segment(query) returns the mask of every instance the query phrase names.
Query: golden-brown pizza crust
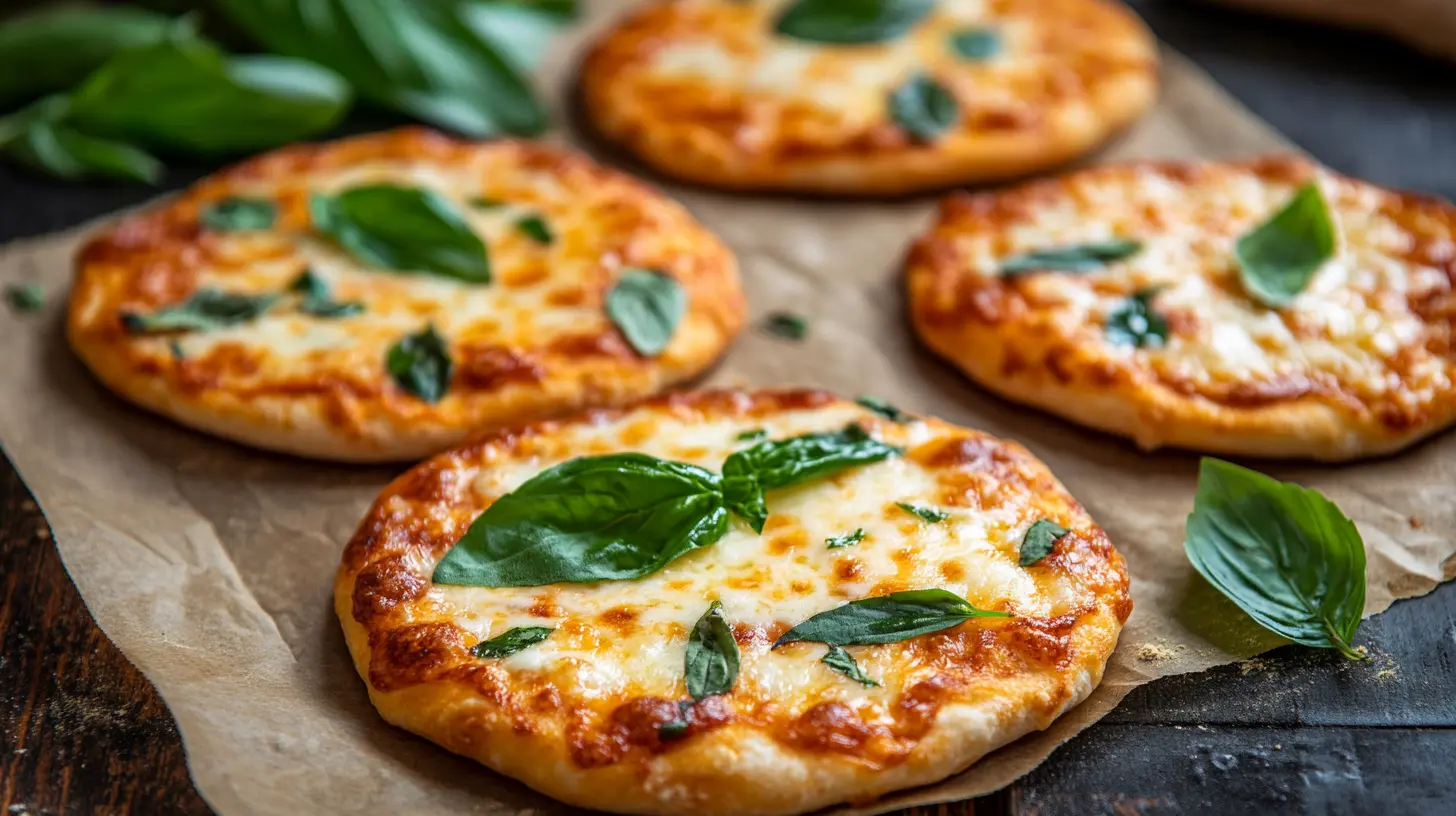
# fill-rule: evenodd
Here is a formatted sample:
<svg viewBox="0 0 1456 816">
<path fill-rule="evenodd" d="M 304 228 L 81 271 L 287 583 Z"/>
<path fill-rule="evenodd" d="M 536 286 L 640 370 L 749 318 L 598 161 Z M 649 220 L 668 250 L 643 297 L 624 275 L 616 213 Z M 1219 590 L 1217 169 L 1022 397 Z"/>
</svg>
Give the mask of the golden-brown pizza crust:
<svg viewBox="0 0 1456 816">
<path fill-rule="evenodd" d="M 908 34 L 887 44 L 824 47 L 774 34 L 773 27 L 786 3 L 719 0 L 654 0 L 634 10 L 599 41 L 583 62 L 580 78 L 584 106 L 598 131 L 667 175 L 724 189 L 891 195 L 1017 177 L 1065 163 L 1089 151 L 1147 110 L 1155 101 L 1158 71 L 1155 40 L 1125 6 L 1108 0 L 996 0 L 984 3 L 943 2 Z M 928 73 L 950 89 L 961 107 L 960 123 L 931 144 L 918 143 L 893 122 L 885 102 L 889 92 L 916 72 Z M 970 27 L 993 27 L 1001 33 L 1002 54 L 979 63 L 956 57 L 946 45 L 953 32 Z M 887 67 L 870 75 L 865 68 L 878 60 Z M 709 56 L 687 51 L 710 47 Z"/>
<path fill-rule="evenodd" d="M 1337 461 L 1394 452 L 1450 426 L 1456 418 L 1456 210 L 1442 201 L 1388 190 L 1335 174 L 1300 158 L 1286 156 L 1223 164 L 1141 162 L 1095 168 L 994 193 L 952 196 L 943 202 L 938 220 L 910 251 L 906 272 L 911 321 L 924 343 L 998 394 L 1101 430 L 1129 437 L 1146 450 L 1167 446 L 1227 454 Z M 1342 232 L 1338 257 L 1326 265 L 1292 306 L 1273 311 L 1257 304 L 1243 291 L 1231 250 L 1237 237 L 1272 214 L 1300 185 L 1317 178 Z M 1077 244 L 1076 230 L 1149 242 L 1150 249 L 1097 273 L 1049 272 L 1009 277 L 996 274 L 996 261 L 1042 246 Z M 1134 350 L 1107 343 L 1104 324 L 1109 303 L 1147 287 L 1162 287 L 1152 303 L 1171 325 L 1167 346 Z M 1071 239 L 1055 231 L 1070 222 Z"/>
<path fill-rule="evenodd" d="M 383 718 L 573 805 L 630 813 L 742 816 L 800 813 L 942 779 L 1029 731 L 1044 728 L 1095 688 L 1132 604 L 1124 564 L 1103 532 L 1039 461 L 1019 445 L 929 419 L 899 425 L 820 391 L 714 392 L 671 394 L 628 409 L 504 431 L 428 461 L 396 480 L 381 494 L 345 551 L 335 585 L 335 606 L 356 666 Z M 923 499 L 987 525 L 971 540 L 935 542 L 946 526 L 924 524 L 893 506 L 896 494 L 868 495 L 873 472 L 800 490 L 795 500 L 771 495 L 771 514 L 761 539 L 744 528 L 640 581 L 493 590 L 434 586 L 434 566 L 500 491 L 550 464 L 581 455 L 643 448 L 710 466 L 713 439 L 732 440 L 745 429 L 841 427 L 848 417 L 881 440 L 907 447 L 900 465 L 880 464 L 892 488 L 923 477 L 931 487 Z M 829 608 L 849 600 L 924 586 L 930 580 L 942 586 L 972 586 L 964 595 L 978 607 L 1015 613 L 1008 619 L 983 618 L 901 643 L 862 648 L 857 658 L 884 686 L 865 689 L 817 664 L 824 647 L 805 643 L 769 650 L 801 605 Z M 743 659 L 734 691 L 693 704 L 684 692 L 680 663 L 690 620 L 672 606 L 684 597 L 692 618 L 711 597 L 722 597 Z M 525 621 L 558 628 L 526 663 L 479 659 L 470 654 L 475 643 Z M 853 549 L 827 551 L 806 509 L 818 507 L 888 519 Z M 1072 530 L 1040 564 L 1022 569 L 1009 534 L 1043 516 Z M 678 718 L 683 699 L 689 728 L 684 738 L 664 742 L 657 727 Z M 803 600 L 819 580 L 828 581 L 827 594 Z"/>
<path fill-rule="evenodd" d="M 67 332 L 73 348 L 100 379 L 119 395 L 190 426 L 248 444 L 311 457 L 355 461 L 413 460 L 459 442 L 474 430 L 629 402 L 690 379 L 715 362 L 743 324 L 746 309 L 733 254 L 681 207 L 639 182 L 569 152 L 522 142 L 470 143 L 420 129 L 404 129 L 328 143 L 284 148 L 216 174 L 178 196 L 104 230 L 81 248 Z M 309 231 L 308 193 L 378 181 L 438 188 L 467 212 L 474 197 L 493 198 L 548 219 L 557 236 L 544 248 L 507 225 L 488 240 L 495 280 L 478 288 L 439 278 L 366 268 Z M 133 336 L 124 329 L 120 316 L 181 302 L 203 285 L 242 293 L 281 292 L 303 269 L 335 270 L 335 298 L 363 302 L 362 315 L 327 322 L 278 308 L 269 313 L 265 340 L 261 323 L 223 335 Z M 603 297 L 623 268 L 651 268 L 673 276 L 688 292 L 688 310 L 666 350 L 650 359 L 635 352 L 602 311 Z M 384 357 L 391 344 L 428 324 L 436 325 L 449 340 L 456 370 L 445 399 L 431 405 L 401 390 L 385 372 Z M 198 214 L 207 204 L 232 196 L 268 198 L 280 208 L 277 226 L 264 233 L 220 233 L 199 226 Z"/>
</svg>

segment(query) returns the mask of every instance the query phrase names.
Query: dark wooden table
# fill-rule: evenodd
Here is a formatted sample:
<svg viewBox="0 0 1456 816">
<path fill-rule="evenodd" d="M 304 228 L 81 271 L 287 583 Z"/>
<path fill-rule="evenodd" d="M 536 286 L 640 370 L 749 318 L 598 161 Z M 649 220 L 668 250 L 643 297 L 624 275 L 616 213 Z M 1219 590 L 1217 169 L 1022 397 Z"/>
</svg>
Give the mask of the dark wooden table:
<svg viewBox="0 0 1456 816">
<path fill-rule="evenodd" d="M 1344 814 L 1456 814 L 1456 585 L 1446 585 L 1425 598 L 1403 602 L 1362 627 L 1361 637 L 1376 659 L 1357 665 L 1325 653 L 1290 647 L 1239 666 L 1156 682 L 1134 692 L 1113 714 L 1058 751 L 1046 764 L 1003 792 L 971 802 L 914 811 L 905 815 L 1251 813 Z M 28 493 L 7 461 L 0 468 L 0 800 L 5 816 L 25 814 L 209 814 L 189 779 L 175 723 L 150 684 L 95 626 L 63 567 Z M 1200 62 L 1240 98 L 1327 164 L 1380 182 L 1456 197 L 1456 68 L 1401 51 L 1373 38 L 1276 23 L 1172 0 L 1134 2 L 1164 39 Z M 148 190 L 66 185 L 15 176 L 0 168 L 0 240 L 47 232 L 152 196 Z M 196 166 L 175 171 L 170 179 L 179 186 L 208 169 Z"/>
</svg>

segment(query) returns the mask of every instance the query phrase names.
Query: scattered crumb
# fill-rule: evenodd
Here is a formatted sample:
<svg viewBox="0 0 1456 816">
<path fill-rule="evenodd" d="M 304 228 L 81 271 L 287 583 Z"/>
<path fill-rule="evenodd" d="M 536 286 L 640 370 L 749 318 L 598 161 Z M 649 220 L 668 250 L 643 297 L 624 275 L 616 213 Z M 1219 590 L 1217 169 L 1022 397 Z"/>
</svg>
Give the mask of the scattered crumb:
<svg viewBox="0 0 1456 816">
<path fill-rule="evenodd" d="M 1263 671 L 1270 668 L 1271 663 L 1256 657 L 1241 662 L 1238 664 L 1241 676 L 1248 676 L 1257 672 Z"/>
<path fill-rule="evenodd" d="M 41 540 L 49 540 L 51 536 L 49 528 L 44 526 L 36 528 L 36 537 Z"/>
<path fill-rule="evenodd" d="M 1181 643 L 1171 647 L 1160 641 L 1158 644 L 1146 643 L 1139 647 L 1137 654 L 1138 661 L 1151 662 L 1173 659 L 1188 648 Z"/>
<path fill-rule="evenodd" d="M 1414 529 L 1420 529 L 1424 526 L 1424 522 L 1416 516 L 1410 516 L 1408 519 L 1409 526 Z"/>
<path fill-rule="evenodd" d="M 1282 744 L 1280 744 L 1276 743 L 1273 747 L 1274 750 L 1278 751 L 1282 751 Z"/>
<path fill-rule="evenodd" d="M 1397 675 L 1395 668 L 1385 668 L 1376 673 L 1376 681 L 1384 681 L 1394 679 Z"/>
<path fill-rule="evenodd" d="M 15 749 L 14 754 L 18 755 L 22 755 L 26 753 L 28 749 L 24 748 Z"/>
<path fill-rule="evenodd" d="M 38 509 L 37 505 L 32 501 L 28 499 L 21 502 L 20 509 L 25 513 L 36 512 Z"/>
</svg>

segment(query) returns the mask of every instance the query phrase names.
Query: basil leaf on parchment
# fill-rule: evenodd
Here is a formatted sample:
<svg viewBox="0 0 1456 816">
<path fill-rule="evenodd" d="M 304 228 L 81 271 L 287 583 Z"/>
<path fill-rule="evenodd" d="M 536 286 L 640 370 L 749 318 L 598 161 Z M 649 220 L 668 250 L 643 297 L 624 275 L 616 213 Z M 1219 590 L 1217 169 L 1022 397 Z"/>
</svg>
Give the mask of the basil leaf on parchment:
<svg viewBox="0 0 1456 816">
<path fill-rule="evenodd" d="M 955 32 L 948 38 L 951 51 L 966 61 L 978 62 L 988 60 L 1001 52 L 1001 37 L 996 30 L 988 28 L 970 28 Z"/>
<path fill-rule="evenodd" d="M 707 611 L 696 623 L 690 634 L 685 660 L 686 683 L 689 694 L 696 700 L 731 691 L 739 673 L 740 653 L 730 625 L 723 615 L 721 602 L 714 600 Z"/>
<path fill-rule="evenodd" d="M 39 284 L 10 284 L 5 289 L 5 296 L 12 310 L 22 313 L 26 313 L 38 311 L 44 307 L 46 300 L 44 291 Z"/>
<path fill-rule="evenodd" d="M 448 390 L 454 367 L 447 342 L 436 331 L 432 324 L 419 333 L 406 336 L 392 346 L 387 353 L 385 367 L 400 388 L 428 403 L 437 403 Z"/>
<path fill-rule="evenodd" d="M 808 322 L 804 317 L 786 312 L 776 312 L 766 316 L 761 325 L 764 331 L 771 335 L 784 339 L 797 341 L 804 339 L 808 331 Z"/>
<path fill-rule="evenodd" d="M 1035 250 L 1005 259 L 1000 266 L 1000 274 L 1008 276 L 1013 276 L 1043 271 L 1083 272 L 1104 269 L 1109 262 L 1125 259 L 1141 251 L 1143 243 L 1122 239 L 1113 239 L 1107 241 Z"/>
<path fill-rule="evenodd" d="M 894 39 L 906 33 L 932 10 L 935 0 L 799 0 L 784 11 L 775 24 L 775 32 L 789 37 L 815 42 L 838 44 L 855 44 L 874 43 Z"/>
<path fill-rule="evenodd" d="M 428 273 L 472 283 L 490 283 L 491 271 L 486 246 L 450 200 L 430 190 L 386 184 L 371 184 L 351 188 L 333 196 L 317 193 L 311 195 L 309 207 L 315 227 L 357 258 L 373 266 L 398 271 Z"/>
<path fill-rule="evenodd" d="M 1057 541 L 1062 537 L 1068 534 L 1069 530 L 1047 519 L 1038 519 L 1029 528 L 1024 536 L 1019 549 L 1019 565 L 1023 567 L 1031 566 L 1040 561 L 1052 552 Z"/>
<path fill-rule="evenodd" d="M 150 314 L 127 312 L 121 314 L 122 326 L 130 334 L 147 334 L 173 332 L 208 331 L 226 327 L 253 320 L 268 311 L 278 299 L 277 294 L 249 295 L 228 293 L 205 287 L 195 291 L 186 301 L 162 308 Z"/>
<path fill-rule="evenodd" d="M 687 301 L 686 293 L 675 279 L 660 272 L 632 268 L 624 271 L 619 279 L 606 296 L 604 306 L 609 319 L 616 325 L 630 345 L 641 355 L 649 357 L 656 356 L 668 346 L 686 311 Z"/>
<path fill-rule="evenodd" d="M 917 506 L 902 502 L 897 502 L 896 505 L 899 509 L 916 516 L 928 523 L 938 523 L 949 518 L 949 514 L 937 509 Z"/>
<path fill-rule="evenodd" d="M 863 541 L 866 536 L 866 534 L 863 528 L 858 528 L 852 532 L 844 535 L 827 538 L 825 542 L 828 549 L 836 549 L 854 545 Z"/>
<path fill-rule="evenodd" d="M 500 587 L 639 578 L 654 572 L 691 550 L 713 544 L 728 531 L 728 519 L 717 475 L 696 466 L 662 460 L 641 454 L 627 453 L 577 459 L 549 468 L 500 498 L 482 513 L 436 568 L 433 579 L 437 584 Z"/>
<path fill-rule="evenodd" d="M 206 228 L 217 231 L 261 230 L 269 228 L 275 223 L 278 209 L 272 201 L 265 199 L 238 197 L 228 197 L 206 205 L 199 211 L 198 220 Z"/>
<path fill-rule="evenodd" d="M 1352 659 L 1365 659 L 1352 645 L 1363 613 L 1366 589 L 1366 551 L 1356 526 L 1330 501 L 1317 492 L 1213 458 L 1202 459 L 1193 511 L 1187 519 L 1185 548 L 1192 565 L 1207 581 L 1264 627 L 1298 644 L 1333 649 Z"/>
<path fill-rule="evenodd" d="M 980 610 L 956 594 L 942 589 L 926 589 L 900 592 L 851 602 L 814 616 L 792 628 L 775 642 L 774 648 L 793 642 L 805 641 L 826 643 L 835 646 L 882 644 L 903 641 L 917 636 L 950 628 L 970 619 L 980 617 L 1010 617 L 1009 613 Z"/>
<path fill-rule="evenodd" d="M 729 456 L 722 467 L 724 496 L 727 506 L 746 521 L 755 532 L 761 532 L 768 515 L 765 491 L 793 486 L 859 465 L 875 462 L 899 454 L 901 450 L 875 440 L 858 425 L 850 425 L 842 431 L 804 435 L 787 439 L 762 442 Z"/>
<path fill-rule="evenodd" d="M 960 110 L 958 102 L 948 89 L 929 76 L 921 74 L 911 78 L 892 92 L 889 98 L 889 113 L 896 124 L 916 141 L 923 143 L 933 142 L 943 133 L 959 122 Z"/>
<path fill-rule="evenodd" d="M 289 290 L 303 295 L 298 308 L 304 313 L 316 317 L 329 319 L 346 317 L 356 315 L 364 311 L 363 302 L 353 301 L 345 302 L 335 301 L 326 282 L 310 269 L 306 269 L 290 285 Z"/>
<path fill-rule="evenodd" d="M 1266 222 L 1240 237 L 1235 244 L 1235 255 L 1245 291 L 1255 300 L 1268 307 L 1277 308 L 1288 305 L 1303 291 L 1319 268 L 1334 256 L 1336 249 L 1336 227 L 1327 204 L 1317 184 L 1311 182 L 1300 189 L 1287 204 Z"/>
<path fill-rule="evenodd" d="M 1113 309 L 1106 318 L 1105 333 L 1109 342 L 1119 345 L 1130 345 L 1138 348 L 1163 346 L 1170 330 L 1166 320 L 1153 309 L 1151 303 L 1158 290 L 1153 287 L 1136 292 Z"/>
<path fill-rule="evenodd" d="M 74 87 L 116 54 L 156 43 L 167 37 L 177 22 L 160 14 L 124 6 L 104 6 L 92 8 L 59 8 L 39 10 L 11 17 L 0 25 L 0 110 L 5 110 L 47 94 L 66 91 Z"/>
<path fill-rule="evenodd" d="M 502 658 L 524 650 L 545 640 L 555 631 L 555 627 L 515 627 L 498 636 L 476 644 L 471 651 L 476 658 Z"/>
<path fill-rule="evenodd" d="M 831 645 L 821 661 L 830 668 L 867 687 L 878 687 L 879 683 L 865 675 L 853 657 L 845 650 L 839 646 Z"/>
</svg>

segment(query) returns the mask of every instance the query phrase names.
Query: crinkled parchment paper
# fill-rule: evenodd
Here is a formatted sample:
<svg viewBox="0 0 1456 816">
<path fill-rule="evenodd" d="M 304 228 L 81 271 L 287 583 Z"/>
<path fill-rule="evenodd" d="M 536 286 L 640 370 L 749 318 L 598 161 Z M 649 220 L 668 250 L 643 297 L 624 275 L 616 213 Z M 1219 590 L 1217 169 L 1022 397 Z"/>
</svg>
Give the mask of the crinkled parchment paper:
<svg viewBox="0 0 1456 816">
<path fill-rule="evenodd" d="M 39 282 L 53 298 L 40 315 L 0 314 L 0 439 L 49 518 L 64 562 L 101 627 L 154 682 L 179 721 L 194 780 L 220 814 L 554 814 L 568 809 L 380 721 L 369 704 L 331 612 L 331 581 L 340 552 L 371 499 L 398 469 L 329 466 L 258 453 L 196 434 L 129 407 L 99 387 L 65 347 L 59 319 L 80 230 L 0 249 L 0 282 Z M 740 254 L 755 315 L 782 309 L 808 314 L 813 330 L 799 346 L 748 332 L 710 382 L 760 385 L 795 384 L 882 395 L 905 407 L 1020 440 L 1045 460 L 1109 532 L 1131 568 L 1136 607 L 1102 685 L 1092 698 L 1053 726 L 992 755 L 955 779 L 855 811 L 861 814 L 970 797 L 999 788 L 1034 767 L 1058 745 L 1106 713 L 1134 686 L 1164 675 L 1195 671 L 1255 654 L 1273 645 L 1196 578 L 1182 553 L 1182 528 L 1195 488 L 1196 457 L 1185 454 L 1143 455 L 1126 444 L 1002 402 L 972 386 L 917 347 L 905 322 L 898 268 L 907 243 L 931 215 L 932 198 L 903 203 L 847 203 L 733 196 L 669 187 Z M 1275 467 L 1274 474 L 1322 490 L 1358 522 L 1370 552 L 1368 614 L 1434 587 L 1456 545 L 1445 532 L 1456 528 L 1456 438 L 1449 434 L 1399 457 L 1346 467 Z M 1177 56 L 1169 54 L 1163 103 L 1105 156 L 1244 156 L 1284 147 L 1281 140 Z M 581 41 L 623 3 L 589 2 L 591 20 L 560 42 L 546 74 L 560 99 Z"/>
</svg>

